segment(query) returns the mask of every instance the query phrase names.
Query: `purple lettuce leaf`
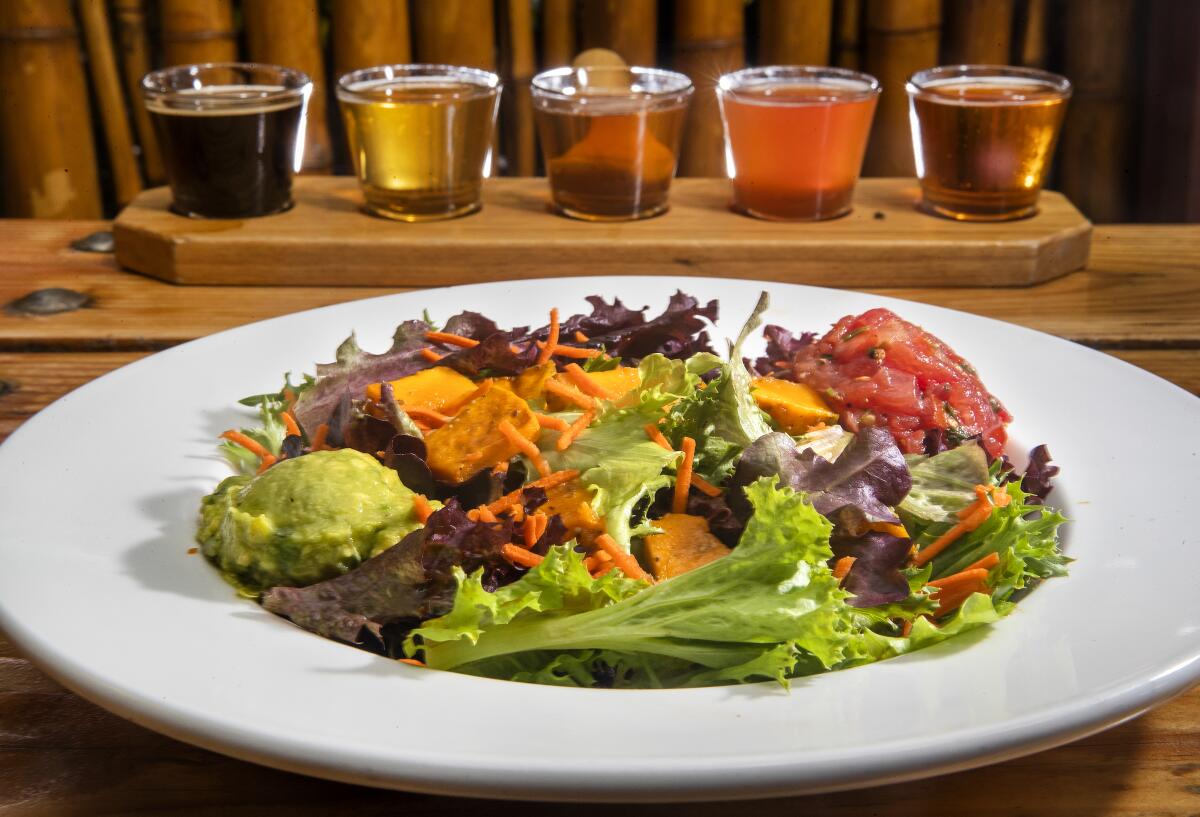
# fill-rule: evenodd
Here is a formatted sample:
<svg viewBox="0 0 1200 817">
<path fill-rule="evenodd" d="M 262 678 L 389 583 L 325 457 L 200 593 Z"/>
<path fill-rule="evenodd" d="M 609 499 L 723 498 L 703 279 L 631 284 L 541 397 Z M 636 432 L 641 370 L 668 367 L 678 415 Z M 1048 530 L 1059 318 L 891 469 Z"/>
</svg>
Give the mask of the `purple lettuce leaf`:
<svg viewBox="0 0 1200 817">
<path fill-rule="evenodd" d="M 830 541 L 836 560 L 848 556 L 856 558 L 844 580 L 843 587 L 854 596 L 846 603 L 855 607 L 872 607 L 905 600 L 910 594 L 910 586 L 902 571 L 909 558 L 911 540 L 870 530 L 857 538 L 836 530 Z"/>
<path fill-rule="evenodd" d="M 360 397 L 368 385 L 402 377 L 427 368 L 431 364 L 418 353 L 428 345 L 424 335 L 432 327 L 424 321 L 411 319 L 400 324 L 394 333 L 392 346 L 386 352 L 377 355 L 364 352 L 358 345 L 356 338 L 352 335 L 338 347 L 335 363 L 316 365 L 316 384 L 302 391 L 295 407 L 295 418 L 310 436 L 321 423 L 328 422 L 343 397 L 352 398 Z"/>
<path fill-rule="evenodd" d="M 438 365 L 449 367 L 470 378 L 478 378 L 486 376 L 516 376 L 536 363 L 539 351 L 533 343 L 515 344 L 517 351 L 513 351 L 514 345 L 509 333 L 495 332 L 482 339 L 479 345 L 469 348 L 458 349 L 438 361 Z"/>
<path fill-rule="evenodd" d="M 702 306 L 697 299 L 677 290 L 662 315 L 648 320 L 643 316 L 648 307 L 637 310 L 629 309 L 618 298 L 610 305 L 598 296 L 587 297 L 593 309 L 591 316 L 576 315 L 564 321 L 561 328 L 562 337 L 569 338 L 578 330 L 590 339 L 583 345 L 593 348 L 604 347 L 610 356 L 619 357 L 628 364 L 634 365 L 644 357 L 658 352 L 672 358 L 682 358 L 701 351 L 711 351 L 704 318 L 711 322 L 717 319 L 719 308 L 716 299 Z M 533 338 L 544 339 L 548 333 L 548 326 L 533 332 Z"/>
<path fill-rule="evenodd" d="M 795 379 L 791 365 L 800 350 L 814 342 L 817 333 L 805 332 L 798 336 L 783 327 L 771 324 L 764 327 L 763 334 L 767 342 L 765 353 L 753 363 L 752 370 L 761 375 L 770 375 L 780 379 Z M 790 364 L 786 367 L 774 365 L 778 363 Z"/>
<path fill-rule="evenodd" d="M 1059 467 L 1051 463 L 1052 457 L 1046 445 L 1042 444 L 1031 449 L 1029 456 L 1029 463 L 1020 484 L 1022 490 L 1033 495 L 1039 500 L 1038 504 L 1045 500 L 1053 488 L 1052 481 L 1060 471 Z"/>
<path fill-rule="evenodd" d="M 862 535 L 873 522 L 899 523 L 899 519 L 891 507 L 902 501 L 911 487 L 911 478 L 903 456 L 890 433 L 883 429 L 869 427 L 860 430 L 834 462 L 829 462 L 809 449 L 799 450 L 794 440 L 785 433 L 775 432 L 760 437 L 742 453 L 731 481 L 729 505 L 742 520 L 749 519 L 751 509 L 742 489 L 761 477 L 778 476 L 780 484 L 808 494 L 817 511 L 852 535 Z"/>
</svg>

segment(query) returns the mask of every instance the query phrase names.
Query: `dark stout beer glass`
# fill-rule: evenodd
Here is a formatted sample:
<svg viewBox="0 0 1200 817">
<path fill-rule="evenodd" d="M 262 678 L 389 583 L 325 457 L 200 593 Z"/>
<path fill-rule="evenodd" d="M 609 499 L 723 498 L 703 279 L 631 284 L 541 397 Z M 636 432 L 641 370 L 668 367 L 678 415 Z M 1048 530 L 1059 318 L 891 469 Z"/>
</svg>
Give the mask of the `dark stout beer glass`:
<svg viewBox="0 0 1200 817">
<path fill-rule="evenodd" d="M 144 100 L 159 139 L 173 199 L 172 209 L 185 216 L 207 218 L 247 218 L 282 212 L 292 207 L 292 181 L 303 160 L 305 113 L 313 85 L 304 73 L 279 66 L 245 63 L 210 63 L 172 67 L 148 74 L 142 81 Z"/>
</svg>

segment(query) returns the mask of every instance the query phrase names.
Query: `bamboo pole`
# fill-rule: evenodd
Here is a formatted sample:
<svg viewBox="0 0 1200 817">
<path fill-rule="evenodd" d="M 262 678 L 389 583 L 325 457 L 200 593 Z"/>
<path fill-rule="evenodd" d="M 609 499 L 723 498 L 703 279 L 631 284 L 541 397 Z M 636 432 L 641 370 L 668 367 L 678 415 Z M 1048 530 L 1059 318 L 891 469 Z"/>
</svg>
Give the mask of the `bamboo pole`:
<svg viewBox="0 0 1200 817">
<path fill-rule="evenodd" d="M 1132 80 L 1136 60 L 1133 39 L 1138 4 L 1133 0 L 1065 0 L 1063 7 L 1063 69 L 1076 88 L 1069 105 L 1056 158 L 1060 188 L 1091 220 L 1102 222 L 1128 221 L 1131 215 L 1132 183 L 1136 163 L 1132 148 L 1136 106 Z"/>
<path fill-rule="evenodd" d="M 863 70 L 879 79 L 882 87 L 864 165 L 864 174 L 879 176 L 912 176 L 914 171 L 907 99 L 904 90 L 905 81 L 913 72 L 937 65 L 941 6 L 939 0 L 868 0 L 866 8 L 866 44 Z"/>
<path fill-rule="evenodd" d="M 835 61 L 837 66 L 858 70 L 862 63 L 861 52 L 862 0 L 838 0 L 835 17 Z"/>
<path fill-rule="evenodd" d="M 1014 56 L 1017 64 L 1034 67 L 1045 67 L 1047 63 L 1048 41 L 1047 10 L 1047 0 L 1023 0 L 1018 9 L 1015 31 Z"/>
<path fill-rule="evenodd" d="M 332 49 L 334 68 L 333 80 L 350 71 L 380 65 L 409 63 L 412 59 L 408 5 L 406 0 L 335 0 L 331 6 Z"/>
<path fill-rule="evenodd" d="M 232 12 L 232 0 L 160 0 L 159 17 L 164 63 L 169 66 L 208 62 L 234 61 L 238 58 Z"/>
<path fill-rule="evenodd" d="M 723 130 L 714 88 L 720 75 L 744 65 L 743 31 L 744 27 L 742 0 L 675 0 L 675 26 L 676 68 L 691 77 L 696 89 L 690 107 L 681 150 L 680 175 L 697 176 L 724 176 L 726 172 Z"/>
<path fill-rule="evenodd" d="M 244 0 L 242 8 L 248 55 L 252 61 L 276 64 L 304 71 L 313 82 L 314 88 L 308 104 L 303 170 L 327 170 L 333 160 L 326 111 L 326 92 L 324 60 L 320 43 L 318 9 L 315 0 Z"/>
<path fill-rule="evenodd" d="M 80 59 L 79 39 L 68 0 L 6 0 L 0 3 L 0 174 L 4 181 L 4 214 L 13 217 L 96 219 L 103 215 L 85 78 Z"/>
<path fill-rule="evenodd" d="M 606 48 L 616 52 L 630 66 L 656 66 L 657 24 L 657 0 L 581 0 L 578 7 L 581 49 Z"/>
<path fill-rule="evenodd" d="M 411 7 L 414 35 L 415 52 L 418 61 L 426 63 L 442 63 L 479 68 L 494 71 L 497 66 L 493 3 L 479 0 L 439 0 L 432 2 L 416 0 Z"/>
<path fill-rule="evenodd" d="M 762 65 L 795 64 L 824 66 L 830 63 L 833 16 L 833 0 L 758 0 L 760 38 L 758 63 Z"/>
<path fill-rule="evenodd" d="M 505 0 L 501 16 L 504 88 L 500 118 L 502 149 L 506 175 L 529 176 L 535 175 L 537 162 L 535 133 L 530 82 L 536 70 L 533 35 L 533 0 Z"/>
<path fill-rule="evenodd" d="M 116 37 L 122 64 L 125 90 L 136 132 L 142 160 L 142 166 L 147 183 L 153 185 L 164 181 L 165 173 L 157 139 L 144 105 L 141 89 L 141 80 L 151 69 L 146 23 L 145 0 L 113 0 L 113 12 L 116 23 Z"/>
<path fill-rule="evenodd" d="M 1011 42 L 1014 18 L 1014 0 L 972 0 L 965 2 L 958 0 L 947 0 L 943 5 L 943 29 L 941 62 L 949 64 L 1006 64 L 1010 61 Z"/>
<path fill-rule="evenodd" d="M 542 0 L 541 7 L 542 65 L 546 68 L 565 66 L 570 64 L 577 50 L 574 0 Z"/>
<path fill-rule="evenodd" d="M 99 115 L 104 133 L 115 198 L 118 206 L 122 207 L 134 198 L 143 188 L 125 101 L 117 68 L 104 0 L 78 0 L 78 8 L 89 60 L 91 85 L 99 108 Z"/>
</svg>

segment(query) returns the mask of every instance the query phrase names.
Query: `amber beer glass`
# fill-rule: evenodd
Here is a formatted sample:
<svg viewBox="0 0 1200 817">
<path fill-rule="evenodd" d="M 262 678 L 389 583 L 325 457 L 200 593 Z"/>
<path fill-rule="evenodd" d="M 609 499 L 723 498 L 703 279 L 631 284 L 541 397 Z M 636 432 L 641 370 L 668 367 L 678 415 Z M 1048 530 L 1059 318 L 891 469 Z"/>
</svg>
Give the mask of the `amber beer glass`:
<svg viewBox="0 0 1200 817">
<path fill-rule="evenodd" d="M 1034 69 L 1000 66 L 961 66 L 942 66 L 913 74 L 907 83 L 915 162 L 922 191 L 922 207 L 931 213 L 963 221 L 1001 221 L 1033 216 L 1051 162 L 1072 84 L 1064 77 Z"/>
<path fill-rule="evenodd" d="M 716 88 L 726 137 L 726 162 L 733 189 L 733 207 L 747 215 L 770 220 L 817 220 L 833 218 L 849 213 L 881 85 L 874 77 L 844 69 L 807 66 L 771 66 L 741 70 L 721 77 Z"/>
<path fill-rule="evenodd" d="M 588 221 L 620 221 L 651 217 L 667 211 L 670 184 L 675 174 L 686 109 L 693 91 L 692 82 L 683 74 L 651 68 L 604 66 L 554 69 L 535 76 L 532 87 L 535 115 L 554 207 L 564 215 Z"/>
<path fill-rule="evenodd" d="M 482 180 L 490 174 L 493 136 L 500 91 L 500 78 L 490 72 L 458 66 L 415 64 L 372 67 L 352 72 L 339 78 L 337 93 L 346 129 L 351 155 L 369 213 L 410 223 L 451 218 L 475 212 L 481 207 Z"/>
<path fill-rule="evenodd" d="M 172 67 L 147 74 L 142 81 L 143 97 L 162 150 L 174 211 L 191 217 L 242 218 L 269 215 L 292 207 L 292 185 L 303 159 L 305 112 L 313 84 L 304 73 L 279 66 L 248 63 L 212 63 Z"/>
</svg>

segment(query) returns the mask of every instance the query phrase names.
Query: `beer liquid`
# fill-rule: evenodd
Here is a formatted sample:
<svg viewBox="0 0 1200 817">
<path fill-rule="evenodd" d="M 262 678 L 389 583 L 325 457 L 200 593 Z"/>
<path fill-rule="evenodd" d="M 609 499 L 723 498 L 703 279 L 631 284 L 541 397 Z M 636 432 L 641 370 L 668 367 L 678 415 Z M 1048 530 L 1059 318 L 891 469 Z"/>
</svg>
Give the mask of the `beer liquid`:
<svg viewBox="0 0 1200 817">
<path fill-rule="evenodd" d="M 686 105 L 677 104 L 673 106 L 628 112 L 629 101 L 617 98 L 607 101 L 593 97 L 587 106 L 573 110 L 537 109 L 537 120 L 554 204 L 563 214 L 589 221 L 612 221 L 651 217 L 667 210 L 670 184 L 675 172 Z"/>
<path fill-rule="evenodd" d="M 774 83 L 738 88 L 720 95 L 725 124 L 735 208 L 757 217 L 776 220 L 808 220 L 834 218 L 850 211 L 853 191 L 860 172 L 877 95 L 865 93 L 857 84 L 846 87 L 825 83 L 800 83 Z"/>
<path fill-rule="evenodd" d="M 1048 85 L 1019 81 L 957 79 L 929 86 L 911 98 L 914 115 L 914 152 L 926 209 L 960 220 L 1002 220 L 1032 215 L 1049 168 L 1065 108 L 1065 97 Z"/>
<path fill-rule="evenodd" d="M 364 82 L 349 89 L 354 98 L 340 100 L 351 152 L 369 212 L 404 221 L 421 221 L 464 215 L 479 209 L 482 180 L 489 170 L 492 134 L 497 94 L 480 92 L 479 86 L 442 80 L 425 84 L 408 79 L 401 81 L 387 79 Z"/>
<path fill-rule="evenodd" d="M 173 200 L 172 209 L 187 216 L 215 218 L 245 218 L 277 213 L 292 207 L 292 179 L 301 159 L 302 143 L 301 133 L 302 101 L 299 97 L 253 105 L 246 102 L 280 91 L 280 87 L 241 85 L 229 85 L 180 92 L 169 102 L 154 100 L 146 104 L 162 151 Z"/>
</svg>

